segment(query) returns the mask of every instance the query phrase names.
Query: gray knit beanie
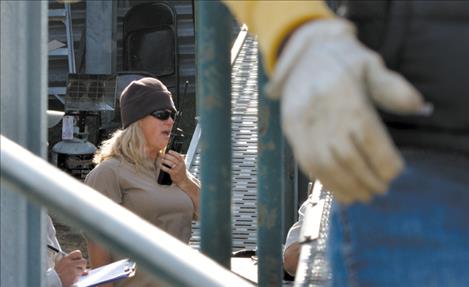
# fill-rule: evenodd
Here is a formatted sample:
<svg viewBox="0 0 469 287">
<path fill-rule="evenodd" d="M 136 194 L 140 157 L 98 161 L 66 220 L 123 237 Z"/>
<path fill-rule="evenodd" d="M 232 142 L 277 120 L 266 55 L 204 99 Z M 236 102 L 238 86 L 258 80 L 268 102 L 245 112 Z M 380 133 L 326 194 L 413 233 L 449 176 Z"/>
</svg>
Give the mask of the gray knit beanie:
<svg viewBox="0 0 469 287">
<path fill-rule="evenodd" d="M 126 128 L 131 124 L 143 118 L 153 112 L 157 110 L 167 109 L 176 111 L 176 109 L 172 99 L 171 94 L 165 85 L 160 81 L 154 78 L 147 77 L 132 82 L 124 89 L 120 97 L 120 107 L 122 123 L 122 127 Z"/>
</svg>

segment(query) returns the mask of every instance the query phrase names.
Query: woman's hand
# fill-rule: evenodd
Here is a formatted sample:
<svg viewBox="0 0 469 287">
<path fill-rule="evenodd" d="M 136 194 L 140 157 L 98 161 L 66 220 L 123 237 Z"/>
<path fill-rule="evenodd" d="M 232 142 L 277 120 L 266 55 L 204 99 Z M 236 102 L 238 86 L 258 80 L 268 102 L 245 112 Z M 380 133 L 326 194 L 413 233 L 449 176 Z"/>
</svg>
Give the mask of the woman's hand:
<svg viewBox="0 0 469 287">
<path fill-rule="evenodd" d="M 178 153 L 174 151 L 170 150 L 164 155 L 160 169 L 170 174 L 172 181 L 191 198 L 194 206 L 194 210 L 195 218 L 198 218 L 199 204 L 199 200 L 200 184 L 198 180 L 193 176 L 189 172 L 186 168 L 185 159 L 184 155 Z"/>
<path fill-rule="evenodd" d="M 172 180 L 175 184 L 179 186 L 183 184 L 184 182 L 188 180 L 188 176 L 185 161 L 185 157 L 183 155 L 171 150 L 169 150 L 163 157 L 162 163 L 160 169 L 170 174 Z"/>
</svg>

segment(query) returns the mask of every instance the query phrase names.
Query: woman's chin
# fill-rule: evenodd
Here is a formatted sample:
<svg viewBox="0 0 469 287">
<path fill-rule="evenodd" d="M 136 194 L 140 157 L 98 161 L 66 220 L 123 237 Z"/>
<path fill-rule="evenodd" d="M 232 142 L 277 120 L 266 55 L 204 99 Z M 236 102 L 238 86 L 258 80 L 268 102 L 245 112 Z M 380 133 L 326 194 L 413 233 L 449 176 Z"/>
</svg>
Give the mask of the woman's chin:
<svg viewBox="0 0 469 287">
<path fill-rule="evenodd" d="M 158 150 L 162 150 L 166 148 L 168 143 L 169 142 L 165 142 L 164 144 L 158 146 Z"/>
<path fill-rule="evenodd" d="M 152 145 L 150 149 L 153 152 L 158 152 L 162 150 L 166 147 L 166 145 L 158 144 L 154 144 L 156 145 Z"/>
</svg>

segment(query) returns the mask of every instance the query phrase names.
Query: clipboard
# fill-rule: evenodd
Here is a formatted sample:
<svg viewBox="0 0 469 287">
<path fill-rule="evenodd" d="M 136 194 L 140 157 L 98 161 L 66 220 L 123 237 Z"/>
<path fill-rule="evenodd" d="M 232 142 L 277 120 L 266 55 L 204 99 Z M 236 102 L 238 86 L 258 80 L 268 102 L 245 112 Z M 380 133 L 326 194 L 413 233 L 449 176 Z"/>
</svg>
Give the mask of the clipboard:
<svg viewBox="0 0 469 287">
<path fill-rule="evenodd" d="M 89 270 L 87 275 L 83 275 L 79 277 L 78 281 L 72 287 L 89 287 L 112 282 L 134 276 L 136 268 L 136 263 L 127 258 L 90 270 Z"/>
</svg>

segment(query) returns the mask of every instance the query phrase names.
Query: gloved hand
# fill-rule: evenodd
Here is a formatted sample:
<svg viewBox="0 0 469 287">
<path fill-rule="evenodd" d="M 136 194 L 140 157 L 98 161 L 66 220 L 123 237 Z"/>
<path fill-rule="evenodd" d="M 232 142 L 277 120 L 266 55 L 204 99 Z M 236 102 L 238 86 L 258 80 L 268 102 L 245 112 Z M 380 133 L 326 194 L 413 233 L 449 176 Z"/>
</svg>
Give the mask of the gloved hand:
<svg viewBox="0 0 469 287">
<path fill-rule="evenodd" d="M 375 194 L 380 194 L 386 191 L 391 180 L 400 173 L 404 165 L 403 160 L 393 144 L 371 101 L 388 111 L 398 113 L 428 113 L 430 106 L 424 103 L 419 93 L 400 75 L 387 69 L 378 55 L 357 41 L 353 25 L 346 20 L 330 19 L 311 22 L 299 28 L 291 37 L 283 50 L 267 89 L 267 94 L 274 98 L 281 98 L 282 127 L 303 172 L 319 180 L 328 190 L 332 191 L 338 201 L 344 203 L 351 203 L 355 201 L 368 201 Z"/>
</svg>

